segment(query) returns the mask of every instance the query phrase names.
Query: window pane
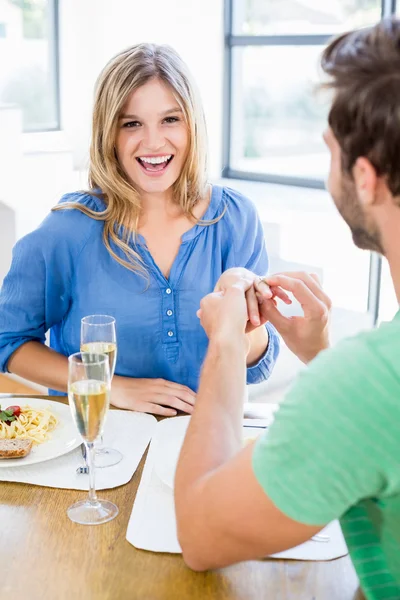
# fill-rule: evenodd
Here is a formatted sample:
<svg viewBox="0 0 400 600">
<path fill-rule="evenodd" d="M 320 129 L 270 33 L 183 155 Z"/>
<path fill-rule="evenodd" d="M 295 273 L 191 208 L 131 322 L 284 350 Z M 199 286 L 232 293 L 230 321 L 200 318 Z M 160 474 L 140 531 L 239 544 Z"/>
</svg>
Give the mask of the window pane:
<svg viewBox="0 0 400 600">
<path fill-rule="evenodd" d="M 379 316 L 379 321 L 387 321 L 391 320 L 399 309 L 398 303 L 397 301 L 393 283 L 391 277 L 388 263 L 386 259 L 383 258 L 382 269 Z"/>
<path fill-rule="evenodd" d="M 58 128 L 56 81 L 56 62 L 53 0 L 1 0 L 0 5 L 0 103 L 13 104 L 21 107 L 23 114 L 23 122 L 25 131 L 32 131 L 54 129 Z"/>
<path fill-rule="evenodd" d="M 335 307 L 365 315 L 367 310 L 368 294 L 370 253 L 359 249 L 355 246 L 349 229 L 337 210 L 332 199 L 326 191 L 236 180 L 227 184 L 242 192 L 256 203 L 265 232 L 266 245 L 269 255 L 271 272 L 286 271 L 305 271 L 315 273 L 321 277 L 325 291 L 331 298 Z M 354 325 L 365 320 L 354 315 Z M 345 335 L 351 335 L 351 327 Z"/>
<path fill-rule="evenodd" d="M 316 93 L 315 86 L 319 82 L 318 65 L 322 47 L 314 46 L 270 46 L 268 47 L 237 47 L 233 49 L 232 113 L 231 134 L 231 167 L 238 170 L 287 176 L 317 179 L 325 178 L 328 167 L 328 154 L 322 139 L 322 134 L 326 125 L 327 111 L 327 97 Z"/>
<path fill-rule="evenodd" d="M 381 0 L 331 0 L 327 1 L 319 0 L 234 0 L 233 27 L 235 34 L 241 35 L 318 34 L 337 33 L 350 29 L 372 24 L 380 19 L 381 11 Z"/>
</svg>

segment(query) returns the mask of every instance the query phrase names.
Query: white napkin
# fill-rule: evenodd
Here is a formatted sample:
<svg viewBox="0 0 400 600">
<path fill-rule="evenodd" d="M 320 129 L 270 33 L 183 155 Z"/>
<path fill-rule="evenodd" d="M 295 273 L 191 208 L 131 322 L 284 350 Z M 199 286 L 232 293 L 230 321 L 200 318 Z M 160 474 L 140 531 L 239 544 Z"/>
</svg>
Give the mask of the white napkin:
<svg viewBox="0 0 400 600">
<path fill-rule="evenodd" d="M 97 490 L 114 488 L 126 484 L 132 477 L 156 428 L 157 422 L 155 417 L 147 414 L 116 410 L 112 410 L 108 412 L 104 438 L 104 445 L 119 450 L 123 456 L 121 462 L 114 466 L 103 468 L 96 468 L 95 472 L 96 486 Z M 56 459 L 32 465 L 4 468 L 0 468 L 0 481 L 19 482 L 55 488 L 82 490 L 88 490 L 89 477 L 85 474 L 77 474 L 76 469 L 80 466 L 85 466 L 80 447 Z"/>
<path fill-rule="evenodd" d="M 162 428 L 156 430 L 152 440 L 141 480 L 129 522 L 126 537 L 127 541 L 137 548 L 155 552 L 181 553 L 177 537 L 173 493 L 173 489 L 162 482 L 154 468 L 155 459 L 160 460 L 162 453 L 157 448 L 157 436 L 165 443 L 165 428 L 169 426 L 171 435 L 175 437 L 173 444 L 176 444 L 176 436 L 186 429 L 187 423 L 187 417 L 179 417 L 162 422 Z M 334 521 L 320 533 L 329 536 L 329 542 L 309 541 L 297 547 L 275 555 L 271 558 L 321 561 L 334 559 L 346 555 L 348 551 L 338 522 Z"/>
</svg>

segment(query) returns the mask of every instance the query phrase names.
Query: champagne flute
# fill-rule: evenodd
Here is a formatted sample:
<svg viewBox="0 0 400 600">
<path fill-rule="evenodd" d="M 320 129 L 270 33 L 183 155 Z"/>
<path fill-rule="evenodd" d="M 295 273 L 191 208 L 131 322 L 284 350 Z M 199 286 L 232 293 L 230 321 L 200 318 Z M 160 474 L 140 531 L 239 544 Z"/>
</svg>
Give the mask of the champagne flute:
<svg viewBox="0 0 400 600">
<path fill-rule="evenodd" d="M 81 352 L 86 352 L 98 354 L 106 354 L 109 360 L 109 368 L 111 381 L 114 374 L 117 355 L 116 333 L 115 320 L 112 316 L 104 315 L 91 315 L 84 317 L 81 321 L 81 341 L 80 348 Z M 103 446 L 103 440 L 101 436 L 99 442 L 96 448 L 95 457 L 95 463 L 96 467 L 108 467 L 119 463 L 122 458 L 122 454 L 117 450 Z"/>
<path fill-rule="evenodd" d="M 104 354 L 90 353 L 77 353 L 69 356 L 68 395 L 72 416 L 85 445 L 89 472 L 89 494 L 87 499 L 75 503 L 68 508 L 67 515 L 74 523 L 92 525 L 104 523 L 111 520 L 117 516 L 118 510 L 117 506 L 111 502 L 97 498 L 95 488 L 94 442 L 101 436 L 106 414 L 109 408 L 111 383 L 108 357 Z"/>
</svg>

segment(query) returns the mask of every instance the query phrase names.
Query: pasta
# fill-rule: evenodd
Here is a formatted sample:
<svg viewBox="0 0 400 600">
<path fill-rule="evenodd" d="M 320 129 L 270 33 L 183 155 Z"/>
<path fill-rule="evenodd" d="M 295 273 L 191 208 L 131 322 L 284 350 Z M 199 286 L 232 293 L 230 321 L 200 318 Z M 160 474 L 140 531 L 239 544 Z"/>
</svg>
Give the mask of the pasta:
<svg viewBox="0 0 400 600">
<path fill-rule="evenodd" d="M 58 423 L 57 417 L 47 409 L 35 409 L 27 405 L 21 408 L 21 414 L 13 421 L 8 424 L 4 421 L 0 421 L 0 439 L 26 439 L 30 440 L 35 444 L 40 444 L 50 439 L 49 433 L 54 430 Z"/>
</svg>

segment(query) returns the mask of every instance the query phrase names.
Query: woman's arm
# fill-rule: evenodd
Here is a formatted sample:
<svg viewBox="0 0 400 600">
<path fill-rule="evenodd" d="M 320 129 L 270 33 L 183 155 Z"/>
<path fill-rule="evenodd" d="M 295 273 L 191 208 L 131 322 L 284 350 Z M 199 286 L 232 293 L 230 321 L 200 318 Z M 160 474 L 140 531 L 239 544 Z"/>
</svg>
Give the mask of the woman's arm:
<svg viewBox="0 0 400 600">
<path fill-rule="evenodd" d="M 19 240 L 13 250 L 13 258 L 10 270 L 3 282 L 0 294 L 0 371 L 9 371 L 35 382 L 66 392 L 67 382 L 67 363 L 66 358 L 44 346 L 46 332 L 56 324 L 61 322 L 68 310 L 70 299 L 70 281 L 72 276 L 74 253 L 69 249 L 74 246 L 61 236 L 59 220 L 61 216 L 49 215 L 41 227 Z"/>
<path fill-rule="evenodd" d="M 268 331 L 265 327 L 258 327 L 258 328 L 247 334 L 250 344 L 250 348 L 249 352 L 247 356 L 247 366 L 251 367 L 258 363 L 261 359 L 265 353 L 268 347 L 269 342 L 269 338 Z"/>
<path fill-rule="evenodd" d="M 112 383 L 111 402 L 116 407 L 166 416 L 175 416 L 178 410 L 191 414 L 195 400 L 195 394 L 188 387 L 161 379 L 144 379 L 115 376 Z M 67 392 L 68 372 L 68 359 L 39 342 L 31 341 L 22 345 L 13 353 L 8 362 L 8 368 L 10 372 L 49 388 L 63 392 Z"/>
<path fill-rule="evenodd" d="M 63 392 L 67 392 L 68 370 L 68 358 L 37 341 L 30 341 L 20 346 L 11 356 L 8 362 L 8 371 L 43 386 Z"/>
</svg>

